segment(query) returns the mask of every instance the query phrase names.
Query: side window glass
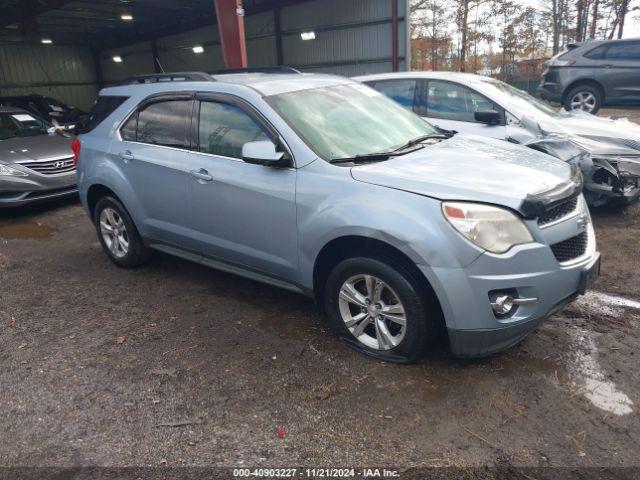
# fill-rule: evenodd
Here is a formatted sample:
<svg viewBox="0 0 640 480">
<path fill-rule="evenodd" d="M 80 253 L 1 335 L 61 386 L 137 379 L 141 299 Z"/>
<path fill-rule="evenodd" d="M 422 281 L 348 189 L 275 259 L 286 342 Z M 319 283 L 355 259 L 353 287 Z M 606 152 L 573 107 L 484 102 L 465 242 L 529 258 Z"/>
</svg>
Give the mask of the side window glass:
<svg viewBox="0 0 640 480">
<path fill-rule="evenodd" d="M 483 96 L 466 87 L 449 82 L 433 81 L 429 81 L 428 85 L 427 114 L 429 117 L 468 122 L 475 122 L 474 115 L 476 111 L 480 111 L 497 110 L 494 104 Z"/>
<path fill-rule="evenodd" d="M 372 87 L 411 111 L 413 107 L 416 84 L 416 80 L 389 80 L 387 81 L 380 81 L 373 83 Z"/>
<path fill-rule="evenodd" d="M 584 54 L 584 57 L 594 60 L 603 59 L 605 58 L 605 54 L 607 50 L 609 47 L 609 45 L 602 45 Z"/>
<path fill-rule="evenodd" d="M 127 121 L 121 128 L 120 132 L 123 140 L 128 141 L 136 141 L 136 132 L 137 126 L 138 114 L 136 111 Z"/>
<path fill-rule="evenodd" d="M 640 60 L 640 43 L 617 43 L 611 45 L 605 54 L 605 58 L 609 60 Z"/>
<path fill-rule="evenodd" d="M 178 148 L 187 148 L 189 145 L 188 134 L 188 130 L 191 113 L 191 101 L 187 100 L 169 100 L 151 104 L 139 112 L 138 116 L 137 133 L 136 137 L 139 142 Z"/>
<path fill-rule="evenodd" d="M 229 104 L 214 102 L 202 101 L 200 109 L 199 136 L 199 151 L 211 154 L 242 159 L 242 147 L 246 142 L 271 140 L 258 123 L 239 107 Z"/>
</svg>

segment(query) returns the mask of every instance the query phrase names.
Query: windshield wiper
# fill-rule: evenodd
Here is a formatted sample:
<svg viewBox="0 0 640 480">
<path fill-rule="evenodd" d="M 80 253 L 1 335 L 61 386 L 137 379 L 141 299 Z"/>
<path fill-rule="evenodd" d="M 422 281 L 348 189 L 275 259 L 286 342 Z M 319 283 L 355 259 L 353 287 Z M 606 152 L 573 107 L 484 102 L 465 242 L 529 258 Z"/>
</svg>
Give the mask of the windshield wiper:
<svg viewBox="0 0 640 480">
<path fill-rule="evenodd" d="M 443 140 L 451 137 L 446 134 L 442 133 L 440 134 L 428 134 L 417 137 L 396 148 L 391 152 L 396 152 L 407 149 L 427 140 L 434 139 L 439 139 Z"/>
<path fill-rule="evenodd" d="M 383 161 L 388 160 L 390 157 L 398 155 L 392 152 L 379 152 L 381 153 L 376 153 L 357 155 L 350 157 L 336 158 L 329 160 L 329 163 L 335 164 L 348 163 L 356 163 L 372 161 Z"/>
</svg>

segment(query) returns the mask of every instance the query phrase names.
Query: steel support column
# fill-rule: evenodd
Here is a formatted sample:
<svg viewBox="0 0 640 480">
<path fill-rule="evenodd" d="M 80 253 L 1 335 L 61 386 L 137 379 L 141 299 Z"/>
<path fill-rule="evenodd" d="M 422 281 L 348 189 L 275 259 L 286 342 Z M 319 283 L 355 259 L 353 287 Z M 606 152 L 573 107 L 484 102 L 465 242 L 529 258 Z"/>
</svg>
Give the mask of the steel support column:
<svg viewBox="0 0 640 480">
<path fill-rule="evenodd" d="M 399 52 L 398 43 L 398 0 L 392 0 L 391 5 L 392 13 L 391 11 L 392 49 L 392 71 L 397 72 L 399 68 L 398 63 Z"/>
<path fill-rule="evenodd" d="M 281 10 L 278 6 L 278 8 L 273 9 L 274 19 L 275 40 L 277 65 L 284 65 L 283 50 L 282 39 L 281 16 Z"/>
<path fill-rule="evenodd" d="M 224 61 L 227 68 L 242 68 L 247 67 L 247 59 L 245 35 L 244 24 L 244 12 L 242 6 L 242 0 L 214 0 L 216 12 L 218 27 L 222 46 Z"/>
</svg>

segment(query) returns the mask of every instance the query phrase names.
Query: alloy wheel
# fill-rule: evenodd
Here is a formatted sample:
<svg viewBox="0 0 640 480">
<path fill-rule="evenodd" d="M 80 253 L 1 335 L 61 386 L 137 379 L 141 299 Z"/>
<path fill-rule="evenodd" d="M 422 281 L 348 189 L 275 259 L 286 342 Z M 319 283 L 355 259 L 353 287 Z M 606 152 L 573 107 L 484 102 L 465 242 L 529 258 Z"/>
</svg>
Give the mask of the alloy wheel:
<svg viewBox="0 0 640 480">
<path fill-rule="evenodd" d="M 100 214 L 100 229 L 103 240 L 108 250 L 114 257 L 119 259 L 125 257 L 129 250 L 129 237 L 123 220 L 116 210 L 107 207 L 102 210 Z"/>
<path fill-rule="evenodd" d="M 572 110 L 581 110 L 589 113 L 593 111 L 596 105 L 596 99 L 594 94 L 590 92 L 586 91 L 582 91 L 575 94 L 571 99 L 570 105 Z"/>
<path fill-rule="evenodd" d="M 404 337 L 407 324 L 405 310 L 398 296 L 388 284 L 373 275 L 360 274 L 351 277 L 344 282 L 339 293 L 339 308 L 342 319 L 346 327 L 358 341 L 368 347 L 378 350 L 389 350 L 400 344 Z"/>
</svg>

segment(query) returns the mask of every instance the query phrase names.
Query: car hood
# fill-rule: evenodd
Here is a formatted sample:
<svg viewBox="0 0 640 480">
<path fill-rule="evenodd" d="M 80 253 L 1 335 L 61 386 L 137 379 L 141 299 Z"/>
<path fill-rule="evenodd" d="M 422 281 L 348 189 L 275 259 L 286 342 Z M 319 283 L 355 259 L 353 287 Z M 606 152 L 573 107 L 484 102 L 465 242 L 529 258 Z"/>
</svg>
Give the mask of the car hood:
<svg viewBox="0 0 640 480">
<path fill-rule="evenodd" d="M 63 136 L 58 134 L 52 135 L 46 135 L 12 138 L 0 141 L 0 162 L 7 163 L 14 163 L 22 161 L 36 161 L 64 157 L 71 157 L 73 154 L 71 148 L 72 138 Z"/>
<path fill-rule="evenodd" d="M 630 121 L 626 118 L 614 119 L 606 117 L 600 117 L 579 111 L 564 114 L 556 118 L 546 118 L 539 121 L 540 126 L 544 132 L 567 135 L 589 151 L 593 155 L 640 155 L 640 125 Z"/>
<path fill-rule="evenodd" d="M 459 134 L 454 137 L 431 146 L 383 162 L 366 164 L 352 167 L 351 174 L 355 180 L 423 195 L 444 200 L 455 200 L 474 201 L 502 205 L 517 210 L 526 215 L 532 212 L 526 205 L 529 199 L 538 199 L 547 204 L 558 199 L 557 195 L 564 197 L 574 192 L 578 188 L 569 165 L 548 155 L 525 147 L 494 139 Z"/>
</svg>

